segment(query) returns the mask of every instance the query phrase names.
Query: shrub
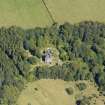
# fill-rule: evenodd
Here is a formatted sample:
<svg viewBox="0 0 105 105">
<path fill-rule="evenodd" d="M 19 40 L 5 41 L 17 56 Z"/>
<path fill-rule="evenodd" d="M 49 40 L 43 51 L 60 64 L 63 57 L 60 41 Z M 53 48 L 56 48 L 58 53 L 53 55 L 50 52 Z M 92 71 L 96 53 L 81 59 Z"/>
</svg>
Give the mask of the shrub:
<svg viewBox="0 0 105 105">
<path fill-rule="evenodd" d="M 83 96 L 83 98 L 76 101 L 76 105 L 90 105 L 90 99 L 87 97 Z"/>
<path fill-rule="evenodd" d="M 70 86 L 69 88 L 67 88 L 65 89 L 68 95 L 72 95 L 74 91 L 73 90 Z"/>
<path fill-rule="evenodd" d="M 82 91 L 85 90 L 87 87 L 85 83 L 81 83 L 77 84 L 77 86 L 81 92 Z"/>
<path fill-rule="evenodd" d="M 31 64 L 35 64 L 40 60 L 36 57 L 37 56 L 28 58 L 28 62 Z"/>
</svg>

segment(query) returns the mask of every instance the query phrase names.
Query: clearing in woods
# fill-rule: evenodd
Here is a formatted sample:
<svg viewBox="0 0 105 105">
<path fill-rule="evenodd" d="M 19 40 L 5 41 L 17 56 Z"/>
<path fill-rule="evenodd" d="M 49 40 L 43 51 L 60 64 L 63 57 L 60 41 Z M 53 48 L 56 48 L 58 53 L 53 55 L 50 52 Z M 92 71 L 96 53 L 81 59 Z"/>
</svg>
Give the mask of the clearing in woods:
<svg viewBox="0 0 105 105">
<path fill-rule="evenodd" d="M 88 81 L 82 81 L 72 82 L 68 82 L 61 80 L 54 80 L 49 79 L 45 80 L 40 80 L 30 83 L 28 83 L 25 87 L 25 88 L 20 95 L 17 101 L 17 105 L 75 105 L 76 97 L 85 96 L 91 96 L 95 93 L 98 98 L 96 100 L 95 96 L 91 101 L 91 105 L 93 105 L 94 101 L 95 102 L 97 103 L 94 105 L 104 105 L 103 99 L 104 101 L 105 99 L 105 97 L 101 96 L 99 96 L 99 91 L 98 93 L 96 86 L 95 88 L 94 84 Z M 80 92 L 76 85 L 77 83 L 81 83 L 80 82 L 84 83 L 88 86 L 87 87 L 84 91 Z M 73 89 L 74 93 L 72 95 L 68 95 L 66 91 L 64 90 L 69 87 L 70 87 Z"/>
</svg>

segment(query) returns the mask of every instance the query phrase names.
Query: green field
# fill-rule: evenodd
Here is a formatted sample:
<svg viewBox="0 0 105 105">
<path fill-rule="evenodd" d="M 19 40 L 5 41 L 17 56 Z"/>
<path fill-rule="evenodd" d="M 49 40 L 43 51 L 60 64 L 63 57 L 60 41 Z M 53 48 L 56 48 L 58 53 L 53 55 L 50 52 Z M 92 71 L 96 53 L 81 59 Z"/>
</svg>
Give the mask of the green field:
<svg viewBox="0 0 105 105">
<path fill-rule="evenodd" d="M 67 21 L 71 23 L 79 23 L 77 22 L 88 20 L 88 21 L 90 20 L 94 21 L 105 22 L 105 0 L 45 0 L 47 5 L 53 16 L 55 20 L 56 21 L 60 23 L 65 23 L 63 22 Z"/>
<path fill-rule="evenodd" d="M 0 26 L 8 26 L 15 25 L 23 27 L 28 27 L 43 26 L 47 26 L 52 24 L 52 21 L 48 13 L 48 12 L 45 7 L 41 0 L 0 0 Z M 103 22 L 105 22 L 105 11 L 104 13 L 105 7 L 105 0 L 69 0 L 45 0 L 45 2 L 55 21 L 59 23 L 64 23 L 66 20 L 66 22 L 75 23 L 82 21 L 89 20 Z"/>
<path fill-rule="evenodd" d="M 35 82 L 29 83 L 27 84 L 25 88 L 20 95 L 17 101 L 17 105 L 76 105 L 75 103 L 76 99 L 75 99 L 76 97 L 85 96 L 92 96 L 92 94 L 96 94 L 98 98 L 99 99 L 94 98 L 91 100 L 91 104 L 89 105 L 94 105 L 93 103 L 96 102 L 96 104 L 95 105 L 104 105 L 103 101 L 101 100 L 105 100 L 104 97 L 105 96 L 99 96 L 99 92 L 98 92 L 96 87 L 94 87 L 93 83 L 92 83 L 88 81 L 84 81 L 70 82 L 66 82 L 62 80 L 52 80 L 49 79 L 45 80 L 40 80 Z M 79 82 L 84 83 L 88 86 L 84 91 L 80 92 L 80 91 L 76 86 L 77 82 L 78 84 Z M 68 95 L 65 90 L 68 87 L 72 87 L 73 91 L 74 91 L 72 95 Z M 34 89 L 38 88 L 37 89 L 37 90 Z"/>
<path fill-rule="evenodd" d="M 0 26 L 8 26 L 15 25 L 23 27 L 29 27 L 42 26 L 46 26 L 51 24 L 52 22 L 50 17 L 46 9 L 41 0 L 0 0 Z M 69 0 L 45 0 L 45 2 L 48 8 L 56 22 L 63 23 L 66 21 L 70 22 L 71 23 L 75 23 L 86 20 L 90 20 L 102 22 L 105 22 L 105 11 L 104 13 L 105 7 L 105 0 Z"/>
<path fill-rule="evenodd" d="M 41 26 L 45 26 L 50 24 L 51 22 L 51 21 L 47 12 L 46 13 L 46 9 L 42 3 L 41 0 L 0 0 L 0 26 L 8 26 L 15 25 L 23 27 L 28 27 Z"/>
</svg>

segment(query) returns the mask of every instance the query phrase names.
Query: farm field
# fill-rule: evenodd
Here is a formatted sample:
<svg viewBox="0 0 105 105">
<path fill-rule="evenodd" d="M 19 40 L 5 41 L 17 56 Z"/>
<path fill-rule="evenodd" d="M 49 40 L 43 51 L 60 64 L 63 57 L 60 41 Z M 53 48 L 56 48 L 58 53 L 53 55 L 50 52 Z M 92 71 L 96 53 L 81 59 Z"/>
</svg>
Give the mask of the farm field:
<svg viewBox="0 0 105 105">
<path fill-rule="evenodd" d="M 52 20 L 51 17 L 48 12 L 46 8 L 41 0 L 0 0 L 0 26 L 8 26 L 15 25 L 20 26 L 25 28 L 28 27 L 42 26 L 43 27 L 48 26 L 52 24 Z M 60 24 L 65 22 L 69 22 L 73 24 L 73 23 L 77 23 L 81 21 L 90 20 L 94 21 L 105 22 L 105 11 L 104 13 L 105 7 L 105 0 L 69 0 L 44 0 L 52 16 L 55 21 L 56 22 L 60 23 Z"/>
<path fill-rule="evenodd" d="M 8 27 L 12 25 L 15 25 L 20 26 L 24 28 L 39 26 L 46 26 L 52 23 L 51 22 L 51 21 L 47 12 L 46 13 L 46 9 L 41 1 L 42 0 L 0 0 L 0 26 L 4 26 Z"/>
<path fill-rule="evenodd" d="M 105 0 L 99 0 L 101 1 L 97 0 L 45 0 L 46 3 L 56 22 L 63 23 L 65 22 L 76 23 L 87 20 L 87 21 L 91 20 L 94 21 L 105 22 L 105 11 L 104 13 L 105 7 Z"/>
<path fill-rule="evenodd" d="M 80 82 L 82 81 L 72 82 L 66 82 L 62 80 L 54 80 L 49 79 L 45 80 L 39 80 L 35 82 L 29 83 L 25 86 L 25 88 L 20 95 L 17 102 L 17 105 L 75 105 L 76 100 L 75 98 L 83 95 L 86 96 L 91 96 L 92 94 L 96 94 L 98 98 L 98 99 L 93 98 L 91 102 L 91 105 L 93 105 L 94 101 L 96 101 L 96 105 L 104 105 L 103 101 L 101 101 L 105 98 L 101 96 L 99 96 L 99 92 L 98 92 L 96 87 L 94 87 L 94 86 L 91 82 L 87 81 L 84 81 Z M 80 92 L 78 88 L 76 87 L 76 83 L 85 83 L 87 85 L 87 89 L 83 90 L 85 91 Z M 68 95 L 66 91 L 64 90 L 69 87 L 72 87 L 73 91 L 74 91 L 72 95 Z"/>
</svg>

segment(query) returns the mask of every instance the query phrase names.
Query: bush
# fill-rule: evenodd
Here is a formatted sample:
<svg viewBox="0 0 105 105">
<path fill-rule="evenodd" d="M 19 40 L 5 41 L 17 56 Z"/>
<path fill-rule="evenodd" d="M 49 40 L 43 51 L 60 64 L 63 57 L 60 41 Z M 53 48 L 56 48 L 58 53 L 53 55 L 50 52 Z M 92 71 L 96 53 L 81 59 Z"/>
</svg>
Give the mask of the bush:
<svg viewBox="0 0 105 105">
<path fill-rule="evenodd" d="M 62 61 L 65 61 L 69 59 L 69 58 L 66 51 L 64 49 L 60 48 L 59 51 L 60 52 L 59 56 Z"/>
<path fill-rule="evenodd" d="M 87 87 L 85 83 L 81 83 L 77 84 L 77 86 L 81 92 L 82 91 L 85 90 Z"/>
<path fill-rule="evenodd" d="M 83 96 L 83 98 L 76 101 L 76 105 L 90 105 L 90 99 L 87 97 Z"/>
<path fill-rule="evenodd" d="M 37 56 L 28 58 L 28 62 L 31 64 L 35 64 L 40 60 L 36 57 Z"/>
<path fill-rule="evenodd" d="M 65 89 L 68 95 L 72 95 L 74 92 L 72 88 L 70 87 Z"/>
</svg>

